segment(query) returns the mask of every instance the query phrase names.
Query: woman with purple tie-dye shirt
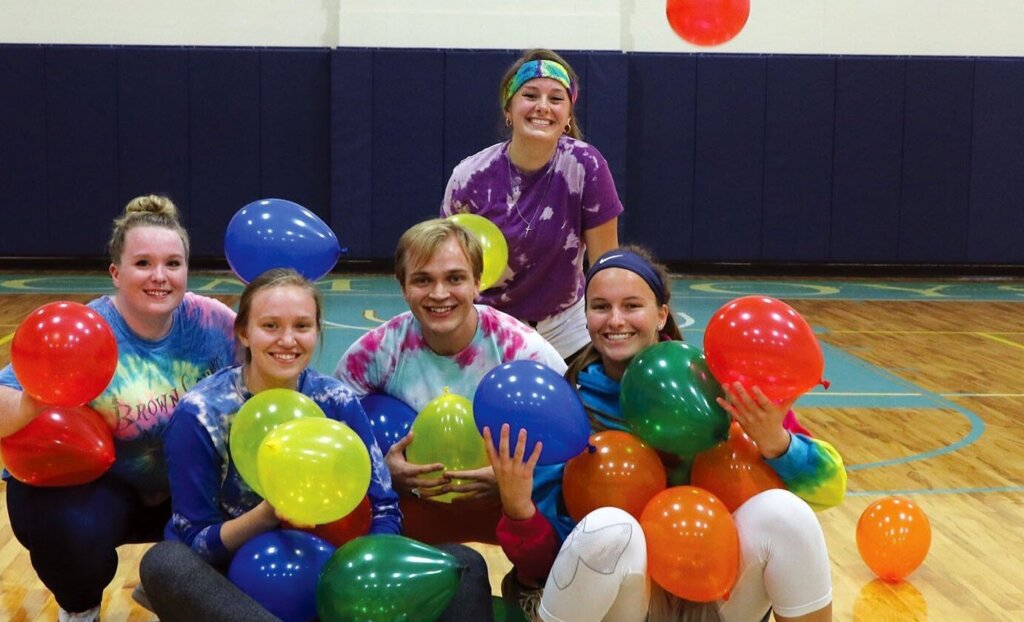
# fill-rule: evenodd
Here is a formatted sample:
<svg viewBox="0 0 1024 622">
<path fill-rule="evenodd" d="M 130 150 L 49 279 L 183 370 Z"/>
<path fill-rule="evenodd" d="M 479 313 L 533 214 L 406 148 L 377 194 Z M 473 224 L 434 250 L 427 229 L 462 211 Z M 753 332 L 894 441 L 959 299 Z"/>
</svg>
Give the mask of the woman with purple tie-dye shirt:
<svg viewBox="0 0 1024 622">
<path fill-rule="evenodd" d="M 583 310 L 583 279 L 584 253 L 591 262 L 606 251 L 618 245 L 617 218 L 623 209 L 606 161 L 596 148 L 582 141 L 574 109 L 579 89 L 579 80 L 566 61 L 550 50 L 529 50 L 508 69 L 500 85 L 501 108 L 512 137 L 458 163 L 450 177 L 441 207 L 441 216 L 470 212 L 489 219 L 501 229 L 509 246 L 508 268 L 497 284 L 480 295 L 478 301 L 494 307 L 534 326 L 567 361 L 589 342 Z"/>
</svg>

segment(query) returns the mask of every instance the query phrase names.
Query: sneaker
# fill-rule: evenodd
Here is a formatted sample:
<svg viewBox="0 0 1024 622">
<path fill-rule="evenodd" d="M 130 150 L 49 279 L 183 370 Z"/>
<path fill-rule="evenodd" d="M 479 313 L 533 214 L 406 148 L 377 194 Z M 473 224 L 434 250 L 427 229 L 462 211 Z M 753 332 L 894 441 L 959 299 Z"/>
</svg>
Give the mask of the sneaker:
<svg viewBox="0 0 1024 622">
<path fill-rule="evenodd" d="M 517 569 L 513 568 L 505 575 L 501 583 L 502 598 L 508 602 L 512 603 L 520 609 L 528 622 L 542 622 L 538 612 L 544 588 L 530 588 L 523 585 L 518 581 L 515 575 Z"/>
<path fill-rule="evenodd" d="M 86 611 L 72 613 L 67 611 L 59 607 L 58 622 L 99 622 L 100 606 L 97 606 Z"/>
<path fill-rule="evenodd" d="M 134 601 L 142 607 L 151 612 L 155 613 L 155 612 L 146 594 L 142 584 L 138 584 L 134 589 L 131 596 Z"/>
</svg>

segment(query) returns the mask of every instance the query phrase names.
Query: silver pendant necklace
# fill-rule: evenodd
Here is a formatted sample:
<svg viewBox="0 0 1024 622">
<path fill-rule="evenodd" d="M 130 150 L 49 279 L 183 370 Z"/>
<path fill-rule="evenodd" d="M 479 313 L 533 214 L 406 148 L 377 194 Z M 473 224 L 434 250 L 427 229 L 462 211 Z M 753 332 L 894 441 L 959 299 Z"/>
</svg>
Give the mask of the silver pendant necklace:
<svg viewBox="0 0 1024 622">
<path fill-rule="evenodd" d="M 519 207 L 519 201 L 522 191 L 521 185 L 522 177 L 517 176 L 520 183 L 516 183 L 513 179 L 511 159 L 506 148 L 506 160 L 513 207 L 520 220 L 526 225 L 524 233 L 524 237 L 530 234 L 533 229 L 533 224 L 542 210 L 542 202 L 548 192 L 553 176 L 553 167 L 550 162 L 548 163 L 549 169 L 545 174 L 547 181 L 543 192 L 538 198 L 538 204 L 534 211 L 532 218 L 528 220 L 524 217 Z"/>
</svg>

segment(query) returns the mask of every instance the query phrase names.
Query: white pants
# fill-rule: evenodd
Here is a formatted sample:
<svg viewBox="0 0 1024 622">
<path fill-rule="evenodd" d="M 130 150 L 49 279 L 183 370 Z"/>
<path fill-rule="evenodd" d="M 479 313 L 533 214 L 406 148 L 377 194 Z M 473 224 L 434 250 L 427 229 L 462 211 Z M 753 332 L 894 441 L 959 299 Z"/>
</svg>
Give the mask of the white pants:
<svg viewBox="0 0 1024 622">
<path fill-rule="evenodd" d="M 536 323 L 535 329 L 554 347 L 563 359 L 568 357 L 582 348 L 590 342 L 590 337 L 586 327 L 585 305 L 584 298 L 581 297 L 578 301 L 568 308 L 554 315 L 548 317 Z"/>
<path fill-rule="evenodd" d="M 728 599 L 710 603 L 691 603 L 677 598 L 650 584 L 647 574 L 646 543 L 639 524 L 630 514 L 615 508 L 601 508 L 587 515 L 564 542 L 546 583 L 539 611 L 544 622 L 646 622 L 669 622 L 759 622 L 771 607 L 782 616 L 793 617 L 817 611 L 831 602 L 832 592 L 829 558 L 822 530 L 813 512 L 805 502 L 786 490 L 774 489 L 755 495 L 733 514 L 740 540 L 740 558 L 738 576 Z"/>
</svg>

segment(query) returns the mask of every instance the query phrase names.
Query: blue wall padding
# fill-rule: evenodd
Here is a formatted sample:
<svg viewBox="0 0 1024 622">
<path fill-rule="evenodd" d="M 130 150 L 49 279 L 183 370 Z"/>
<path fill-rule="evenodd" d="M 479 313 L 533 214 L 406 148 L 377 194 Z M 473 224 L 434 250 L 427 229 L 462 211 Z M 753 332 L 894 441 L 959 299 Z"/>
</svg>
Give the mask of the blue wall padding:
<svg viewBox="0 0 1024 622">
<path fill-rule="evenodd" d="M 49 222 L 48 251 L 42 254 L 59 256 L 94 255 L 104 253 L 112 218 L 118 214 L 117 107 L 117 51 L 113 48 L 86 47 L 82 48 L 51 48 L 46 51 L 46 95 L 41 104 L 46 107 L 46 139 L 48 214 Z"/>
<path fill-rule="evenodd" d="M 46 51 L 44 47 L 0 47 L 0 115 L 0 208 L 4 217 L 0 226 L 0 255 L 36 255 L 47 249 L 59 250 L 49 240 L 46 128 Z"/>
<path fill-rule="evenodd" d="M 659 257 L 675 257 L 681 260 L 690 260 L 692 256 L 696 66 L 695 56 L 657 55 L 627 55 L 630 96 L 627 114 L 626 191 L 619 194 L 627 208 L 621 219 L 620 238 L 630 241 L 642 241 Z M 635 206 L 646 206 L 642 211 Z"/>
<path fill-rule="evenodd" d="M 190 226 L 195 254 L 214 255 L 223 252 L 223 239 L 226 225 L 237 210 L 249 202 L 261 198 L 260 177 L 260 55 L 249 50 L 200 48 L 190 50 L 190 108 L 190 145 L 189 152 L 191 187 L 190 206 Z"/>
<path fill-rule="evenodd" d="M 968 60 L 932 59 L 909 59 L 907 63 L 906 84 L 906 108 L 904 125 L 903 178 L 901 194 L 899 259 L 909 263 L 961 263 L 967 259 L 967 231 L 968 227 L 974 61 Z"/>
<path fill-rule="evenodd" d="M 373 203 L 372 162 L 374 143 L 372 134 L 374 114 L 373 107 L 373 51 L 361 49 L 336 49 L 331 54 L 331 152 L 330 191 L 331 202 L 330 223 L 343 248 L 348 248 L 351 257 L 373 257 L 374 251 L 372 236 L 373 227 L 372 209 Z"/>
<path fill-rule="evenodd" d="M 700 261 L 756 261 L 761 258 L 763 219 L 762 212 L 763 196 L 765 121 L 765 57 L 733 57 L 708 55 L 700 57 L 697 62 L 693 258 Z"/>
<path fill-rule="evenodd" d="M 833 149 L 835 109 L 835 59 L 817 57 L 771 58 L 767 60 L 764 175 L 762 260 L 778 262 L 806 262 L 829 256 L 830 248 Z"/>
<path fill-rule="evenodd" d="M 835 129 L 832 182 L 833 186 L 831 247 L 829 259 L 836 262 L 879 263 L 898 261 L 900 192 L 903 146 L 904 58 L 855 58 L 846 57 L 837 59 Z"/>
<path fill-rule="evenodd" d="M 984 60 L 978 59 L 975 70 L 975 91 L 972 133 L 971 193 L 969 215 L 968 262 L 1024 263 L 1024 242 L 1019 224 L 1024 204 L 1024 106 L 1019 104 L 1024 88 L 1024 64 L 1017 59 Z"/>
<path fill-rule="evenodd" d="M 162 194 L 175 199 L 187 227 L 191 224 L 189 209 L 190 186 L 189 165 L 189 54 L 185 48 L 123 48 L 118 51 L 117 154 L 119 170 L 116 207 L 141 194 Z"/>
<path fill-rule="evenodd" d="M 260 175 L 259 196 L 285 198 L 301 204 L 325 220 L 330 218 L 330 188 L 326 182 L 330 173 L 330 50 L 265 49 L 260 52 L 260 129 L 259 133 Z"/>
<path fill-rule="evenodd" d="M 606 156 L 626 210 L 620 221 L 620 240 L 644 244 L 667 262 L 1024 264 L 1024 237 L 1017 223 L 1024 190 L 1024 137 L 1024 60 L 989 58 L 679 54 L 570 51 L 563 54 L 580 75 L 582 87 L 576 114 L 588 139 Z M 195 257 L 222 257 L 225 224 L 244 205 L 259 198 L 280 197 L 305 205 L 330 223 L 351 259 L 389 259 L 400 234 L 413 223 L 436 215 L 450 170 L 465 157 L 502 138 L 497 82 L 518 53 L 504 50 L 244 48 L 33 45 L 0 45 L 0 243 L 0 255 L 73 257 L 103 255 L 111 221 L 130 197 L 147 192 L 168 193 L 178 204 L 192 236 Z"/>
</svg>

